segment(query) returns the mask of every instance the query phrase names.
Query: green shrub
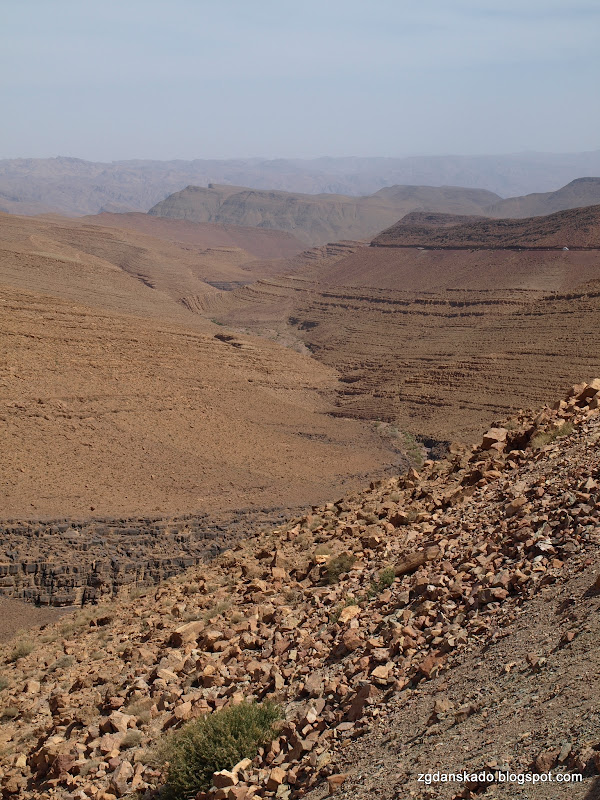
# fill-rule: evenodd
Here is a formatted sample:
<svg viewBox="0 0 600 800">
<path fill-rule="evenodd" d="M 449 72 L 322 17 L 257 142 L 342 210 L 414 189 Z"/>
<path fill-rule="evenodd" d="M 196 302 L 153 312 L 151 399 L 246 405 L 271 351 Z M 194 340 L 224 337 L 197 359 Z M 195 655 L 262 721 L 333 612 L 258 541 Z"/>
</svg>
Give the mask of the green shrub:
<svg viewBox="0 0 600 800">
<path fill-rule="evenodd" d="M 271 740 L 275 735 L 275 723 L 281 716 L 279 707 L 269 702 L 258 704 L 245 702 L 234 707 L 223 709 L 202 717 L 188 724 L 168 738 L 160 753 L 160 760 L 168 765 L 164 796 L 166 800 L 186 800 L 200 791 L 210 789 L 213 772 L 230 769 L 243 758 L 254 758 L 259 747 Z"/>
<path fill-rule="evenodd" d="M 48 671 L 51 672 L 68 668 L 73 664 L 75 660 L 72 655 L 62 655 L 54 662 L 48 667 Z"/>
<path fill-rule="evenodd" d="M 0 676 L 0 691 L 1 691 L 7 688 L 10 684 L 10 683 L 9 679 L 4 676 Z"/>
<path fill-rule="evenodd" d="M 194 621 L 200 619 L 206 622 L 208 622 L 221 615 L 230 608 L 232 604 L 232 600 L 224 600 L 216 603 L 215 605 L 211 606 L 203 611 L 199 617 L 197 613 L 191 613 L 186 619 L 186 621 Z"/>
<path fill-rule="evenodd" d="M 343 602 L 338 605 L 334 611 L 329 614 L 329 620 L 331 624 L 336 624 L 339 620 L 342 610 L 350 606 L 357 605 L 365 600 L 364 596 L 355 597 L 350 595 L 345 598 Z"/>
<path fill-rule="evenodd" d="M 327 579 L 327 583 L 333 584 L 338 582 L 342 574 L 349 572 L 352 568 L 356 559 L 352 553 L 345 552 L 328 561 L 326 567 Z"/>
<path fill-rule="evenodd" d="M 393 567 L 386 567 L 378 575 L 376 580 L 371 583 L 371 596 L 379 594 L 393 585 L 395 578 L 395 571 Z"/>
</svg>

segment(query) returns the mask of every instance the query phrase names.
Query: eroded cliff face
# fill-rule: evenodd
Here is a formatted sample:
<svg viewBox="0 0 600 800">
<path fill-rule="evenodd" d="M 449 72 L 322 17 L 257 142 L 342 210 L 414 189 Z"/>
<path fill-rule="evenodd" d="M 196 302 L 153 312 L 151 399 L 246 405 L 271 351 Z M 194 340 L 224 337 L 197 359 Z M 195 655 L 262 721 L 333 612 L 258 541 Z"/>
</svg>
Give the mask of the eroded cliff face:
<svg viewBox="0 0 600 800">
<path fill-rule="evenodd" d="M 0 522 L 2 553 L 0 557 L 0 595 L 48 606 L 69 606 L 93 603 L 156 584 L 220 553 L 230 544 L 254 529 L 275 524 L 293 512 L 289 509 L 255 509 L 224 514 L 217 518 L 204 514 L 191 514 L 169 518 L 159 517 L 109 518 L 78 521 L 66 519 L 52 521 Z"/>
</svg>

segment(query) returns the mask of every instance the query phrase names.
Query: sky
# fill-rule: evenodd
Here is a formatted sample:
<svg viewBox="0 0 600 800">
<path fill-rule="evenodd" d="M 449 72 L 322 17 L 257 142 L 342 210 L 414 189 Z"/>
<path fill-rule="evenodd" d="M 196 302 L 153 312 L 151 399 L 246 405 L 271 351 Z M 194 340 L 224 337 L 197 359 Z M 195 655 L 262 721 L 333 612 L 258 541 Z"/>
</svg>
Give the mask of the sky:
<svg viewBox="0 0 600 800">
<path fill-rule="evenodd" d="M 469 155 L 531 151 L 573 152 L 600 149 L 600 0 L 321 0 L 118 0 L 0 0 L 0 92 L 3 119 L 0 129 L 0 158 L 68 156 L 101 161 L 135 158 L 163 159 L 350 156 Z"/>
</svg>

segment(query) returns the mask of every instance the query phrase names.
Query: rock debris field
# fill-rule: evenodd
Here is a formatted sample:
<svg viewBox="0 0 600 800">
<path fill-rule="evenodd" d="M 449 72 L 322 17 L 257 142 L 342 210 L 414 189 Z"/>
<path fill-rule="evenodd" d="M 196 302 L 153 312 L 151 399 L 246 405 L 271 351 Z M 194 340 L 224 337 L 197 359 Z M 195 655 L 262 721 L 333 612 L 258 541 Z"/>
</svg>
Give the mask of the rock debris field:
<svg viewBox="0 0 600 800">
<path fill-rule="evenodd" d="M 155 587 L 92 605 L 3 645 L 1 749 L 1 785 L 4 798 L 76 800 L 155 797 L 166 778 L 166 767 L 152 756 L 158 743 L 191 720 L 249 700 L 278 702 L 284 715 L 273 739 L 239 764 L 226 764 L 212 776 L 212 788 L 195 792 L 197 800 L 245 800 L 249 798 L 352 797 L 492 798 L 595 797 L 599 782 L 600 742 L 597 678 L 600 593 L 600 415 L 600 379 L 574 386 L 563 400 L 534 412 L 521 412 L 488 430 L 476 446 L 454 445 L 445 458 L 399 476 L 373 481 L 369 487 L 242 540 L 207 564 L 195 566 Z M 486 768 L 552 775 L 556 783 L 524 787 L 474 783 L 424 785 L 418 773 Z M 557 775 L 582 773 L 582 783 L 559 785 Z"/>
</svg>

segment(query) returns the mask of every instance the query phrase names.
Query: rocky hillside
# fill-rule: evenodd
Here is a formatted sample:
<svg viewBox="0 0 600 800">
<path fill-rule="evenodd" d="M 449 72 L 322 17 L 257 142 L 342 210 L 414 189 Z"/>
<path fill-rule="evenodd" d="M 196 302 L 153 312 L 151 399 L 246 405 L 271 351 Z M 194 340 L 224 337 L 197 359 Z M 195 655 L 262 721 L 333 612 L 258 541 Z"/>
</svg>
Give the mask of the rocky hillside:
<svg viewBox="0 0 600 800">
<path fill-rule="evenodd" d="M 600 204 L 526 219 L 511 219 L 495 220 L 416 212 L 408 215 L 394 225 L 378 234 L 372 241 L 372 247 L 416 247 L 462 249 L 561 249 L 565 247 L 572 249 L 600 249 Z"/>
<path fill-rule="evenodd" d="M 309 245 L 320 245 L 337 240 L 370 238 L 405 214 L 415 209 L 460 214 L 482 214 L 483 209 L 498 199 L 493 193 L 483 190 L 456 187 L 392 186 L 365 197 L 353 197 L 330 194 L 309 195 L 272 191 L 260 191 L 229 186 L 210 185 L 206 188 L 193 185 L 170 196 L 150 209 L 149 215 L 198 222 L 214 222 L 288 231 Z"/>
<path fill-rule="evenodd" d="M 249 699 L 277 701 L 285 717 L 274 740 L 238 764 L 225 763 L 212 779 L 213 789 L 196 794 L 198 800 L 248 800 L 253 797 L 322 797 L 326 792 L 352 798 L 412 796 L 443 798 L 514 797 L 514 786 L 487 786 L 487 781 L 429 787 L 418 781 L 420 773 L 458 769 L 521 772 L 557 782 L 580 773 L 584 779 L 567 787 L 570 799 L 592 798 L 600 761 L 597 688 L 599 580 L 600 380 L 573 386 L 566 399 L 535 413 L 522 412 L 504 425 L 496 424 L 475 447 L 453 447 L 448 457 L 317 508 L 274 529 L 243 540 L 209 564 L 192 569 L 154 590 L 89 608 L 4 647 L 1 740 L 3 796 L 36 800 L 114 800 L 118 797 L 152 797 L 166 776 L 153 748 L 188 721 Z M 546 785 L 528 787 L 528 798 L 549 797 Z"/>
<path fill-rule="evenodd" d="M 513 197 L 502 200 L 490 206 L 487 210 L 488 215 L 495 217 L 518 217 L 522 218 L 547 215 L 562 210 L 592 205 L 600 203 L 600 177 L 583 177 L 572 181 L 558 190 L 545 193 L 536 193 L 518 197 Z"/>
</svg>

